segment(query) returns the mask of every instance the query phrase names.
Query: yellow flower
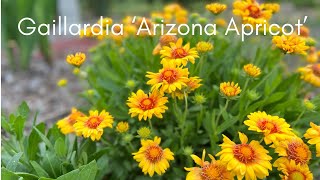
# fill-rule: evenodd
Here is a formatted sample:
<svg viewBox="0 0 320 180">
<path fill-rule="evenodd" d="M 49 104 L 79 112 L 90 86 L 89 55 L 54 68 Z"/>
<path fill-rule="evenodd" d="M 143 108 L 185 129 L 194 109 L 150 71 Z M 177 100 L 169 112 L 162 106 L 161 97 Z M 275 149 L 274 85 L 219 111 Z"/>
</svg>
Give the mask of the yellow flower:
<svg viewBox="0 0 320 180">
<path fill-rule="evenodd" d="M 316 146 L 316 156 L 319 157 L 320 157 L 320 126 L 318 126 L 312 122 L 310 122 L 310 124 L 311 128 L 308 129 L 304 135 L 304 137 L 307 139 L 311 139 L 307 142 L 310 144 L 315 144 Z"/>
<path fill-rule="evenodd" d="M 220 92 L 224 95 L 228 97 L 233 97 L 238 95 L 241 91 L 240 86 L 239 88 L 238 83 L 236 84 L 233 82 L 222 82 L 224 83 L 220 83 Z"/>
<path fill-rule="evenodd" d="M 77 108 L 72 108 L 71 113 L 66 117 L 58 121 L 57 124 L 58 127 L 63 134 L 67 134 L 75 132 L 75 130 L 73 126 L 76 122 L 77 118 L 86 116 L 81 112 L 76 109 Z"/>
<path fill-rule="evenodd" d="M 113 21 L 111 18 L 107 17 L 105 18 L 101 19 L 103 20 L 99 19 L 100 20 L 96 23 L 98 24 L 102 24 L 103 29 L 104 28 L 108 25 L 110 25 L 114 22 Z"/>
<path fill-rule="evenodd" d="M 243 22 L 244 24 L 248 23 L 253 25 L 260 24 L 264 24 L 267 23 L 263 21 L 267 21 L 271 18 L 273 11 L 269 9 L 263 9 L 263 8 L 259 3 L 254 0 L 236 0 L 233 4 L 234 10 L 233 8 L 233 13 L 238 16 L 242 17 Z"/>
<path fill-rule="evenodd" d="M 308 146 L 298 137 L 293 137 L 289 139 L 284 141 L 281 141 L 275 144 L 275 152 L 279 154 L 280 158 L 275 161 L 274 166 L 279 168 L 281 163 L 287 159 L 290 160 L 294 160 L 296 164 L 307 165 L 309 161 L 311 158 L 311 151 L 310 151 Z"/>
<path fill-rule="evenodd" d="M 304 40 L 298 36 L 294 35 L 287 36 L 281 35 L 283 36 L 273 36 L 272 42 L 280 49 L 285 53 L 292 54 L 290 53 L 301 54 L 306 54 L 306 50 L 310 49 L 309 48 L 309 46 L 307 46 L 305 40 Z"/>
<path fill-rule="evenodd" d="M 311 180 L 313 179 L 313 175 L 310 171 L 308 167 L 309 166 L 301 166 L 300 164 L 296 164 L 293 160 L 286 160 L 280 165 L 279 169 L 280 169 L 282 173 L 280 176 L 282 180 Z"/>
<path fill-rule="evenodd" d="M 177 90 L 171 93 L 174 99 L 176 97 L 181 100 L 182 99 L 184 98 L 184 93 L 188 94 L 188 93 L 192 92 L 201 86 L 200 82 L 203 81 L 200 78 L 195 76 L 196 77 L 190 77 L 186 83 L 187 86 L 183 87 L 181 90 L 177 89 Z"/>
<path fill-rule="evenodd" d="M 170 46 L 163 46 L 162 50 L 160 52 L 162 60 L 161 59 L 161 64 L 165 64 L 167 62 L 173 62 L 176 64 L 175 65 L 179 66 L 181 65 L 186 66 L 188 61 L 190 61 L 193 65 L 195 62 L 195 58 L 198 58 L 198 52 L 193 48 L 190 49 L 190 45 L 188 42 L 186 45 L 182 46 L 183 41 L 182 38 L 179 38 L 176 43 L 170 43 Z"/>
<path fill-rule="evenodd" d="M 84 62 L 86 58 L 86 55 L 83 53 L 78 52 L 78 54 L 77 52 L 74 56 L 73 54 L 68 55 L 66 59 L 67 63 L 68 63 L 77 67 L 81 66 Z"/>
<path fill-rule="evenodd" d="M 74 125 L 75 130 L 80 133 L 83 137 L 87 138 L 90 137 L 92 141 L 99 140 L 100 140 L 101 137 L 103 133 L 104 128 L 108 128 L 106 127 L 112 128 L 113 118 L 109 113 L 104 110 L 99 113 L 98 111 L 89 111 L 89 116 L 81 117 L 77 118 L 77 122 Z"/>
<path fill-rule="evenodd" d="M 170 167 L 169 162 L 170 160 L 174 160 L 174 153 L 169 150 L 168 148 L 164 149 L 163 148 L 159 146 L 162 139 L 156 136 L 153 140 L 143 140 L 142 138 L 141 143 L 142 146 L 137 153 L 131 153 L 135 156 L 133 157 L 138 163 L 139 161 L 139 166 L 144 174 L 148 173 L 151 178 L 154 174 L 154 172 L 155 172 L 160 175 L 164 174 L 166 170 Z"/>
<path fill-rule="evenodd" d="M 279 12 L 280 8 L 280 5 L 276 3 L 265 3 L 261 4 L 261 9 L 265 10 L 269 10 L 273 12 L 271 13 L 275 13 Z"/>
<path fill-rule="evenodd" d="M 204 53 L 209 51 L 213 49 L 213 45 L 211 43 L 202 41 L 200 42 L 198 42 L 196 46 L 197 51 L 201 53 Z"/>
<path fill-rule="evenodd" d="M 151 134 L 151 130 L 147 127 L 141 127 L 137 132 L 139 136 L 143 139 L 145 139 L 149 138 L 150 134 Z"/>
<path fill-rule="evenodd" d="M 301 74 L 300 78 L 307 82 L 311 84 L 316 87 L 320 87 L 320 63 L 317 64 L 309 65 L 305 67 L 299 68 L 298 70 Z"/>
<path fill-rule="evenodd" d="M 187 175 L 186 180 L 233 180 L 233 176 L 227 169 L 226 164 L 222 163 L 223 162 L 219 160 L 215 160 L 215 159 L 210 153 L 209 156 L 212 162 L 205 161 L 205 150 L 203 150 L 202 159 L 201 159 L 197 156 L 193 154 L 191 156 L 195 163 L 201 167 L 196 167 L 186 168 L 185 166 L 185 170 L 190 172 Z"/>
<path fill-rule="evenodd" d="M 122 121 L 118 123 L 116 127 L 116 129 L 119 133 L 123 133 L 128 131 L 129 127 L 129 124 L 126 122 Z"/>
<path fill-rule="evenodd" d="M 188 78 L 189 73 L 187 68 L 177 67 L 176 66 L 173 62 L 168 62 L 170 63 L 165 63 L 162 69 L 160 69 L 158 73 L 148 72 L 147 73 L 146 77 L 151 78 L 149 79 L 151 80 L 147 81 L 147 84 L 152 86 L 152 90 L 159 89 L 161 93 L 165 93 L 163 92 L 170 93 L 177 91 L 175 90 L 180 90 L 184 87 L 187 86 Z"/>
<path fill-rule="evenodd" d="M 252 64 L 246 64 L 243 68 L 247 75 L 251 76 L 252 77 L 258 77 L 261 73 L 261 71 L 259 67 L 255 66 Z"/>
<path fill-rule="evenodd" d="M 60 79 L 59 80 L 57 83 L 57 84 L 59 87 L 63 87 L 67 85 L 68 84 L 68 80 L 64 78 Z"/>
<path fill-rule="evenodd" d="M 310 63 L 316 63 L 318 61 L 318 57 L 317 52 L 315 47 L 310 47 L 310 49 L 306 57 L 307 62 Z"/>
<path fill-rule="evenodd" d="M 129 115 L 130 113 L 132 118 L 133 117 L 138 116 L 139 121 L 143 118 L 144 120 L 151 119 L 154 114 L 157 118 L 163 118 L 162 113 L 164 113 L 168 108 L 168 107 L 164 105 L 168 102 L 168 98 L 163 96 L 158 90 L 153 90 L 149 95 L 144 93 L 142 90 L 138 90 L 137 93 L 132 93 L 131 97 L 129 97 L 127 101 L 127 105 L 130 107 L 129 111 Z"/>
<path fill-rule="evenodd" d="M 227 9 L 227 5 L 218 3 L 210 3 L 212 4 L 207 4 L 206 7 L 206 9 L 210 11 L 212 13 L 216 15 L 221 13 Z"/>
<path fill-rule="evenodd" d="M 239 133 L 241 144 L 237 144 L 232 141 L 227 137 L 223 135 L 223 143 L 220 145 L 222 149 L 216 156 L 220 156 L 220 160 L 227 166 L 227 170 L 236 175 L 238 179 L 244 178 L 248 180 L 253 180 L 257 178 L 262 179 L 266 178 L 269 174 L 268 170 L 272 170 L 272 166 L 270 162 L 272 158 L 268 155 L 268 151 L 264 147 L 260 145 L 258 141 L 253 140 L 248 145 L 248 139 L 246 135 L 240 132 Z"/>
<path fill-rule="evenodd" d="M 221 27 L 225 27 L 227 24 L 227 22 L 222 18 L 216 18 L 214 21 L 214 23 Z"/>
<path fill-rule="evenodd" d="M 270 143 L 284 140 L 296 135 L 293 134 L 289 124 L 282 118 L 277 117 L 279 116 L 273 116 L 269 115 L 264 112 L 257 111 L 259 112 L 250 113 L 252 114 L 248 115 L 248 120 L 245 120 L 244 123 L 245 125 L 249 126 L 249 130 L 254 131 L 261 133 L 263 133 L 264 137 L 264 140 L 266 144 L 270 144 Z"/>
</svg>

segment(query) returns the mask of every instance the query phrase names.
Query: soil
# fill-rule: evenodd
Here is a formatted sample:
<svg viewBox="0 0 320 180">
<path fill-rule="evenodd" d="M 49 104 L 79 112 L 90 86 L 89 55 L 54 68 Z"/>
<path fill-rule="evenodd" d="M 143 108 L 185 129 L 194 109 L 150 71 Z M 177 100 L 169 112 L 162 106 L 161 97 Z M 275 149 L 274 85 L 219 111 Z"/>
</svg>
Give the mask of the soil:
<svg viewBox="0 0 320 180">
<path fill-rule="evenodd" d="M 49 125 L 56 121 L 60 118 L 68 114 L 71 108 L 79 103 L 85 103 L 77 94 L 81 92 L 83 88 L 76 76 L 72 74 L 73 67 L 65 62 L 65 58 L 67 54 L 77 51 L 85 52 L 96 43 L 95 41 L 74 39 L 56 39 L 52 44 L 52 48 L 54 56 L 54 60 L 52 66 L 46 64 L 39 52 L 35 51 L 30 64 L 30 68 L 26 71 L 13 71 L 9 65 L 8 59 L 2 54 L 1 69 L 2 92 L 1 97 L 1 106 L 2 114 L 8 115 L 9 113 L 13 113 L 22 101 L 26 101 L 31 110 L 32 114 L 28 122 L 32 122 L 33 117 L 37 111 L 38 113 L 38 121 L 46 122 Z M 58 87 L 57 83 L 60 78 L 65 78 L 69 81 L 66 87 Z"/>
</svg>

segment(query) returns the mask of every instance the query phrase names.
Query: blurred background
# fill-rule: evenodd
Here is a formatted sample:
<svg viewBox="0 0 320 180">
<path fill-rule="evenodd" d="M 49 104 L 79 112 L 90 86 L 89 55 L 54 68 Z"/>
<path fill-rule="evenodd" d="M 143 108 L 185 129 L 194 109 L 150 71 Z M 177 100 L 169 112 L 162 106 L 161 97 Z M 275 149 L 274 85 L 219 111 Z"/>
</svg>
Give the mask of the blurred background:
<svg viewBox="0 0 320 180">
<path fill-rule="evenodd" d="M 76 95 L 82 91 L 82 85 L 72 73 L 72 68 L 66 64 L 65 59 L 66 55 L 80 51 L 87 52 L 93 46 L 99 42 L 95 40 L 81 39 L 78 37 L 69 35 L 65 36 L 42 36 L 36 35 L 28 36 L 24 36 L 20 34 L 17 27 L 19 20 L 25 17 L 30 17 L 38 23 L 52 24 L 52 20 L 57 19 L 58 16 L 67 16 L 68 20 L 68 24 L 75 23 L 80 24 L 96 22 L 100 16 L 111 17 L 115 22 L 120 20 L 127 15 L 145 16 L 149 16 L 151 11 L 161 10 L 165 4 L 174 2 L 178 3 L 192 12 L 202 13 L 206 4 L 215 1 L 192 0 L 85 0 L 2 0 L 1 18 L 2 22 L 1 72 L 2 90 L 1 98 L 2 112 L 7 113 L 11 112 L 24 100 L 28 103 L 31 109 L 39 112 L 38 118 L 42 121 L 50 122 L 68 113 L 71 107 L 84 102 Z M 270 21 L 280 23 L 295 23 L 297 19 L 302 18 L 306 15 L 308 16 L 307 26 L 311 28 L 311 35 L 317 40 L 320 36 L 320 0 L 287 0 L 285 1 L 275 0 L 273 1 L 258 1 L 261 2 L 277 2 L 281 4 L 281 11 Z M 62 78 L 68 79 L 67 87 L 62 88 L 57 86 L 57 81 Z M 231 17 L 232 4 L 233 0 L 225 0 L 220 2 L 228 4 L 229 13 Z"/>
</svg>

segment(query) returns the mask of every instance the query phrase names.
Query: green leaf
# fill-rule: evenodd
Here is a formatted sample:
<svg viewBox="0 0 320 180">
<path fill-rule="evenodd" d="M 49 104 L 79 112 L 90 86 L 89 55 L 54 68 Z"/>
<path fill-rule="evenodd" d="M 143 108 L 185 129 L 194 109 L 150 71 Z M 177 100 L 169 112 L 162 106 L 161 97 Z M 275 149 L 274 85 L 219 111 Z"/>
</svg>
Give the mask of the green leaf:
<svg viewBox="0 0 320 180">
<path fill-rule="evenodd" d="M 39 144 L 41 142 L 41 138 L 38 133 L 37 133 L 35 129 L 32 129 L 32 130 L 28 139 L 27 155 L 28 155 L 29 160 L 34 160 L 36 159 L 36 155 L 39 149 L 38 143 Z M 40 123 L 35 127 L 42 133 L 46 132 L 45 131 L 45 125 L 44 123 Z"/>
<path fill-rule="evenodd" d="M 237 122 L 238 122 L 238 118 L 234 117 L 230 118 L 228 121 L 224 121 L 221 125 L 218 126 L 216 134 L 220 134 L 224 132 L 226 130 L 232 126 Z"/>
<path fill-rule="evenodd" d="M 56 152 L 58 156 L 66 156 L 67 151 L 67 147 L 66 147 L 64 139 L 60 137 L 60 138 L 57 139 L 54 146 L 55 152 Z"/>
<path fill-rule="evenodd" d="M 30 110 L 26 102 L 24 101 L 23 101 L 18 108 L 18 115 L 24 117 L 22 118 L 27 119 L 29 115 Z"/>
<path fill-rule="evenodd" d="M 86 165 L 79 167 L 79 169 L 74 170 L 68 173 L 57 178 L 57 180 L 84 180 L 95 179 L 98 169 L 96 161 L 95 160 Z"/>
<path fill-rule="evenodd" d="M 39 177 L 33 174 L 28 173 L 24 172 L 16 172 L 15 174 L 21 177 L 23 177 L 23 179 L 28 180 L 38 180 L 39 178 Z"/>
<path fill-rule="evenodd" d="M 6 180 L 18 180 L 19 178 L 20 177 L 7 169 L 3 167 L 1 169 L 1 179 Z"/>
<path fill-rule="evenodd" d="M 39 177 L 49 177 L 48 173 L 35 161 L 32 161 L 30 162 L 32 166 L 36 172 Z"/>
<path fill-rule="evenodd" d="M 19 141 L 23 136 L 24 127 L 25 121 L 26 119 L 24 117 L 20 116 L 18 116 L 15 121 L 14 124 L 14 128 L 16 136 L 16 137 Z"/>
<path fill-rule="evenodd" d="M 6 167 L 7 169 L 14 172 L 16 169 L 19 163 L 19 161 L 23 154 L 24 153 L 20 152 L 16 154 L 11 158 Z"/>
<path fill-rule="evenodd" d="M 54 150 L 54 148 L 52 144 L 46 136 L 40 131 L 35 127 L 32 128 L 37 132 L 40 137 L 49 148 L 49 149 Z"/>
<path fill-rule="evenodd" d="M 10 133 L 11 132 L 11 128 L 10 125 L 7 120 L 4 116 L 1 116 L 1 126 L 6 132 Z"/>
</svg>

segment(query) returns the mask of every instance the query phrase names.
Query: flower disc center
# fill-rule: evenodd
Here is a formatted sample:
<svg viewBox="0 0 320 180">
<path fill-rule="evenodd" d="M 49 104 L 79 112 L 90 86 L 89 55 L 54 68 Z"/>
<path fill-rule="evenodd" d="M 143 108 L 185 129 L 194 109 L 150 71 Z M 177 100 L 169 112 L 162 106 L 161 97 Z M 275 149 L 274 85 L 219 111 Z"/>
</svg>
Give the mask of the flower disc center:
<svg viewBox="0 0 320 180">
<path fill-rule="evenodd" d="M 86 124 L 89 128 L 94 129 L 95 129 L 99 126 L 102 121 L 103 120 L 98 117 L 90 117 Z"/>
<path fill-rule="evenodd" d="M 253 148 L 247 144 L 238 144 L 240 145 L 236 145 L 233 150 L 234 156 L 241 162 L 246 164 L 250 163 L 254 161 L 256 156 L 255 157 L 255 152 Z"/>
<path fill-rule="evenodd" d="M 144 99 L 143 99 L 140 104 L 141 109 L 146 110 L 152 109 L 154 106 L 154 101 L 152 99 L 148 98 Z"/>
<path fill-rule="evenodd" d="M 185 57 L 189 54 L 182 48 L 177 48 L 173 50 L 171 56 L 172 54 L 172 57 L 176 59 Z"/>
<path fill-rule="evenodd" d="M 147 149 L 146 154 L 147 159 L 153 163 L 157 162 L 162 158 L 163 152 L 162 148 L 158 146 L 154 145 L 155 146 L 151 146 Z"/>
</svg>

